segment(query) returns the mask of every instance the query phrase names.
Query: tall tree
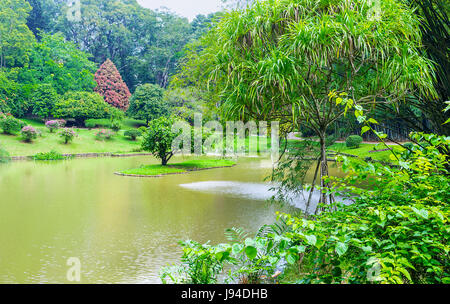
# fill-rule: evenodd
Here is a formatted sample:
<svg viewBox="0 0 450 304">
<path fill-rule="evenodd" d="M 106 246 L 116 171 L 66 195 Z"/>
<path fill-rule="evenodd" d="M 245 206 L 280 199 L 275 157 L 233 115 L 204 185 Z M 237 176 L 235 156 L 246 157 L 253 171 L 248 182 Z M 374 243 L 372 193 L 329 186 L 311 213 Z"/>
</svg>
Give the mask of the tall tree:
<svg viewBox="0 0 450 304">
<path fill-rule="evenodd" d="M 95 80 L 98 85 L 94 90 L 98 93 L 104 97 L 105 101 L 111 105 L 124 111 L 128 110 L 129 102 L 129 98 L 132 96 L 127 86 L 123 80 L 119 72 L 114 64 L 111 60 L 107 59 L 99 68 L 95 75 Z"/>
<path fill-rule="evenodd" d="M 400 102 L 404 97 L 416 92 L 428 95 L 433 94 L 431 62 L 420 55 L 421 37 L 418 22 L 410 9 L 401 2 L 393 0 L 382 1 L 380 11 L 373 15 L 374 7 L 362 0 L 313 1 L 309 0 L 285 1 L 267 0 L 255 3 L 246 11 L 233 11 L 226 15 L 204 41 L 206 45 L 193 62 L 202 69 L 202 75 L 210 75 L 208 81 L 218 87 L 224 101 L 222 107 L 226 115 L 245 119 L 278 120 L 302 125 L 311 130 L 319 137 L 321 149 L 318 163 L 322 187 L 328 186 L 324 179 L 328 174 L 326 151 L 326 132 L 329 126 L 346 113 L 349 108 L 356 106 L 356 112 L 361 113 L 361 106 L 371 107 L 376 104 Z M 332 200 L 322 191 L 321 203 Z"/>
<path fill-rule="evenodd" d="M 95 62 L 100 64 L 109 58 L 113 60 L 128 86 L 133 91 L 138 85 L 146 83 L 154 83 L 163 87 L 167 86 L 169 77 L 176 69 L 178 60 L 182 55 L 183 48 L 192 36 L 191 28 L 188 20 L 177 16 L 170 12 L 164 11 L 156 12 L 142 7 L 134 0 L 111 1 L 107 0 L 81 0 L 81 21 L 68 20 L 64 13 L 59 16 L 57 29 L 63 32 L 68 40 L 73 41 L 79 45 L 81 49 L 91 53 Z M 66 5 L 62 11 L 70 9 Z"/>
<path fill-rule="evenodd" d="M 59 94 L 63 94 L 70 90 L 77 91 L 92 91 L 96 84 L 94 80 L 94 74 L 96 70 L 96 64 L 89 60 L 90 55 L 78 49 L 74 43 L 66 41 L 61 33 L 52 35 L 44 33 L 41 34 L 41 41 L 35 44 L 30 53 L 30 61 L 27 69 L 22 69 L 19 73 L 19 82 L 37 85 L 43 83 L 51 84 L 56 89 Z"/>
<path fill-rule="evenodd" d="M 32 8 L 26 0 L 2 0 L 0 3 L 0 68 L 5 67 L 20 67 L 25 65 L 28 61 L 29 52 L 35 40 L 33 34 L 27 26 L 27 17 Z"/>
<path fill-rule="evenodd" d="M 163 98 L 164 90 L 160 86 L 152 84 L 147 84 L 138 86 L 135 92 L 132 96 L 130 100 L 130 105 L 128 110 L 128 114 L 132 117 L 136 119 L 144 120 L 148 123 L 152 120 L 156 119 L 162 116 L 167 116 L 169 113 L 169 109 L 168 105 L 164 102 Z"/>
</svg>

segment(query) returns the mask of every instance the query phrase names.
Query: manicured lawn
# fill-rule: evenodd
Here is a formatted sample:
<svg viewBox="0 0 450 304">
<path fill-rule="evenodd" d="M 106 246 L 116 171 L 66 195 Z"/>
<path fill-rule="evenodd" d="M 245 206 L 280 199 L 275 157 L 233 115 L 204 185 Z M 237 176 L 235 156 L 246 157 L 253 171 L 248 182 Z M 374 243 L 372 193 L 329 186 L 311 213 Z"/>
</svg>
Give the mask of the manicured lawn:
<svg viewBox="0 0 450 304">
<path fill-rule="evenodd" d="M 370 153 L 369 151 L 379 150 L 386 149 L 386 147 L 380 144 L 378 146 L 374 144 L 361 144 L 359 148 L 353 149 L 346 147 L 346 143 L 336 143 L 329 147 L 328 150 L 345 153 L 355 155 L 362 158 L 370 157 L 376 160 L 388 162 L 394 161 L 389 157 L 392 155 L 391 151 L 387 151 L 375 152 Z M 396 152 L 400 152 L 404 149 L 399 146 L 388 146 Z"/>
<path fill-rule="evenodd" d="M 236 163 L 230 160 L 223 159 L 219 159 L 215 160 L 208 159 L 206 160 L 193 160 L 187 161 L 180 163 L 172 164 L 167 166 L 157 165 L 159 164 L 151 165 L 145 165 L 135 169 L 126 170 L 121 172 L 122 174 L 137 175 L 156 176 L 170 174 L 181 173 L 185 173 L 189 171 L 193 171 L 201 169 L 206 169 L 222 167 L 230 167 L 235 165 Z"/>
<path fill-rule="evenodd" d="M 100 141 L 96 139 L 95 134 L 99 131 L 95 129 L 90 130 L 86 129 L 75 129 L 78 135 L 71 143 L 65 145 L 57 133 L 50 133 L 43 123 L 33 120 L 21 119 L 26 123 L 31 125 L 41 131 L 41 135 L 31 143 L 24 143 L 20 135 L 16 136 L 0 134 L 0 145 L 9 152 L 11 156 L 30 156 L 42 152 L 48 152 L 53 150 L 65 154 L 94 153 L 102 153 L 107 152 L 118 153 L 131 152 L 139 150 L 141 144 L 140 137 L 137 141 L 132 141 L 123 136 L 124 130 L 119 131 L 111 140 Z"/>
</svg>

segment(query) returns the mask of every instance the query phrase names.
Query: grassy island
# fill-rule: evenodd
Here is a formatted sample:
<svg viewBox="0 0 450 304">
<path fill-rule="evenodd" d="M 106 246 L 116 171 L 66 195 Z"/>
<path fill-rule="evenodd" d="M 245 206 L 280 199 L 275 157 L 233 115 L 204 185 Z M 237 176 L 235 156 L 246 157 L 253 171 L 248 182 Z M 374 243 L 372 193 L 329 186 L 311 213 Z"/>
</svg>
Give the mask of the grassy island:
<svg viewBox="0 0 450 304">
<path fill-rule="evenodd" d="M 194 171 L 201 170 L 217 168 L 231 167 L 237 164 L 235 162 L 230 160 L 224 159 L 218 159 L 214 160 L 208 159 L 210 160 L 192 160 L 165 166 L 159 164 L 149 165 L 144 165 L 139 168 L 127 170 L 123 171 L 119 173 L 120 175 L 137 176 L 160 176 L 172 174 L 179 174 L 186 173 L 190 171 Z"/>
</svg>

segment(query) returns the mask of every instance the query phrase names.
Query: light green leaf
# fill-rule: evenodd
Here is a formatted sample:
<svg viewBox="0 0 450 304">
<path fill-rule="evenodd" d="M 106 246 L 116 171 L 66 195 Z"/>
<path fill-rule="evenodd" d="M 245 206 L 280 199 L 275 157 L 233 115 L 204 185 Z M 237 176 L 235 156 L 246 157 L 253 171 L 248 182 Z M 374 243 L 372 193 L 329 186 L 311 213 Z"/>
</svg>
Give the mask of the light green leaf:
<svg viewBox="0 0 450 304">
<path fill-rule="evenodd" d="M 336 246 L 335 250 L 338 255 L 341 256 L 346 253 L 348 249 L 348 245 L 344 243 L 340 242 L 339 241 L 336 245 Z"/>
<path fill-rule="evenodd" d="M 255 247 L 251 246 L 247 246 L 245 249 L 245 253 L 250 260 L 252 260 L 256 258 L 257 254 L 257 249 Z"/>
</svg>

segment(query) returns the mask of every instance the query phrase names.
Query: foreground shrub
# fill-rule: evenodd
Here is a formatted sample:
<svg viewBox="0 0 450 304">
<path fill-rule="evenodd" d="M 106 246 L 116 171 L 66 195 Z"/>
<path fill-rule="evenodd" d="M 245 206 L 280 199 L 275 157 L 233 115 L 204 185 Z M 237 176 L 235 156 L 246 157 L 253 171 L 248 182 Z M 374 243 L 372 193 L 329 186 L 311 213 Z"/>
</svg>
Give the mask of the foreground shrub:
<svg viewBox="0 0 450 304">
<path fill-rule="evenodd" d="M 35 155 L 33 157 L 34 160 L 42 160 L 40 161 L 49 160 L 62 160 L 67 158 L 60 153 L 53 150 L 49 152 L 38 153 Z"/>
<path fill-rule="evenodd" d="M 65 126 L 66 122 L 65 120 L 50 120 L 45 123 L 45 126 L 49 129 L 50 133 L 52 133 L 56 130 Z"/>
<path fill-rule="evenodd" d="M 268 229 L 264 226 L 253 239 L 236 232 L 232 243 L 209 246 L 188 242 L 183 243 L 184 253 L 181 265 L 163 271 L 162 280 L 170 279 L 175 282 L 202 282 L 203 274 L 207 274 L 209 282 L 215 282 L 226 264 L 234 266 L 228 277 L 231 282 L 238 280 L 255 283 L 280 274 L 279 269 L 286 270 L 283 264 L 293 265 L 287 269 L 296 269 L 297 276 L 290 283 L 338 284 L 347 283 L 450 284 L 450 237 L 448 225 L 450 214 L 450 180 L 448 168 L 450 147 L 450 140 L 446 137 L 416 133 L 411 136 L 415 142 L 428 142 L 428 147 L 415 146 L 413 153 L 398 154 L 400 168 L 341 157 L 343 168 L 349 174 L 344 178 L 326 178 L 333 185 L 331 190 L 336 196 L 353 200 L 353 205 L 338 204 L 323 206 L 319 215 L 295 216 L 286 214 L 279 216 L 286 227 Z M 365 187 L 346 186 L 364 183 Z"/>
<path fill-rule="evenodd" d="M 363 138 L 361 136 L 355 135 L 350 135 L 346 140 L 346 147 L 354 149 L 359 148 L 360 144 L 363 142 Z"/>
<path fill-rule="evenodd" d="M 27 142 L 31 142 L 38 137 L 38 132 L 34 127 L 30 126 L 24 126 L 21 131 L 21 135 L 24 141 Z"/>
<path fill-rule="evenodd" d="M 25 125 L 23 122 L 15 118 L 11 115 L 4 115 L 3 118 L 0 118 L 0 128 L 2 128 L 4 134 L 8 134 L 13 135 L 19 132 Z"/>
<path fill-rule="evenodd" d="M 101 141 L 108 140 L 112 139 L 112 138 L 114 134 L 111 130 L 101 129 L 96 134 L 97 141 L 98 140 L 103 140 Z"/>
<path fill-rule="evenodd" d="M 142 132 L 140 130 L 134 129 L 132 130 L 128 130 L 124 132 L 124 135 L 125 137 L 129 137 L 131 140 L 135 141 L 137 138 L 138 137 L 142 135 Z"/>
<path fill-rule="evenodd" d="M 65 144 L 67 144 L 73 141 L 74 137 L 78 136 L 77 135 L 75 131 L 73 129 L 69 128 L 64 128 L 59 132 L 59 136 L 63 139 Z"/>
</svg>

